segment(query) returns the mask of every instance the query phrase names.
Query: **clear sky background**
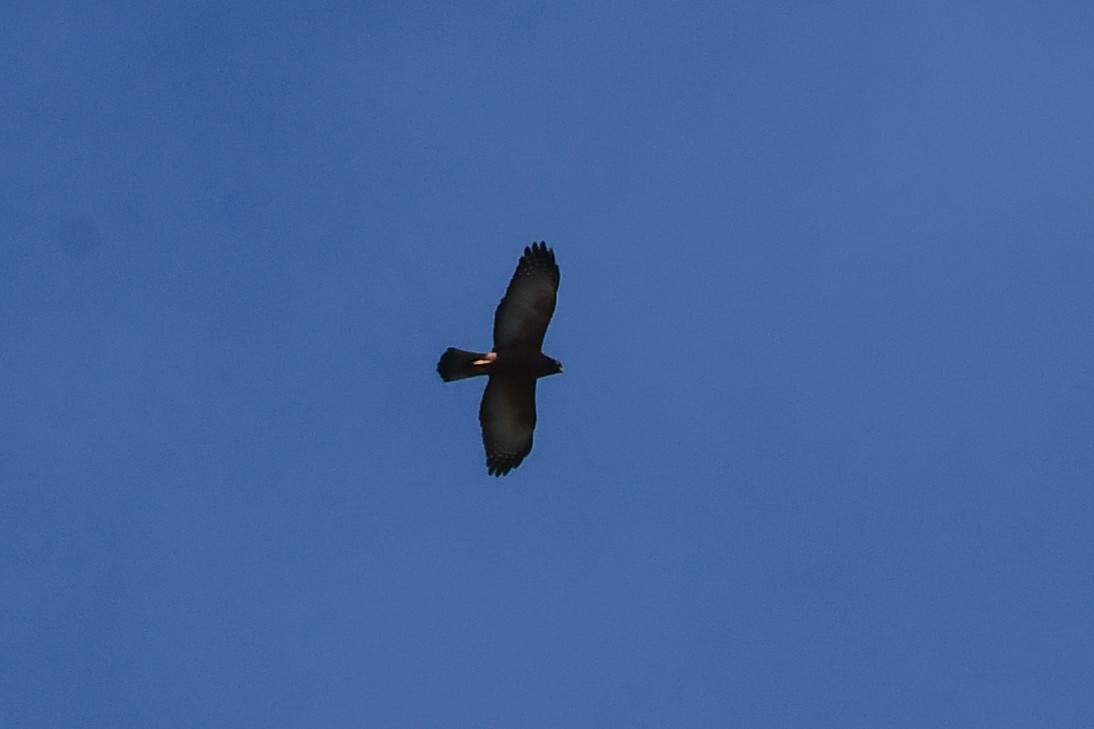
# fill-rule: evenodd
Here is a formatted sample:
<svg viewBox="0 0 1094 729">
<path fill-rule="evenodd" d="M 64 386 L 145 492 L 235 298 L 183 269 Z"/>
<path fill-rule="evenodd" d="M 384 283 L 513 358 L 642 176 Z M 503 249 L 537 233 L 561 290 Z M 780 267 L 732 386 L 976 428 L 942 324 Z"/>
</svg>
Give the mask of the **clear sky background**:
<svg viewBox="0 0 1094 729">
<path fill-rule="evenodd" d="M 275 3 L 261 11 L 223 3 L 3 3 L 0 30 L 0 722 L 3 727 L 1094 727 L 1094 6 L 1087 2 L 913 3 Z M 433 368 L 445 346 L 488 347 L 492 314 L 524 246 L 542 238 L 555 248 L 563 274 L 558 307 L 545 347 L 567 370 L 540 383 L 536 447 L 521 467 L 502 480 L 487 478 L 476 416 L 482 381 L 442 384 Z"/>
</svg>

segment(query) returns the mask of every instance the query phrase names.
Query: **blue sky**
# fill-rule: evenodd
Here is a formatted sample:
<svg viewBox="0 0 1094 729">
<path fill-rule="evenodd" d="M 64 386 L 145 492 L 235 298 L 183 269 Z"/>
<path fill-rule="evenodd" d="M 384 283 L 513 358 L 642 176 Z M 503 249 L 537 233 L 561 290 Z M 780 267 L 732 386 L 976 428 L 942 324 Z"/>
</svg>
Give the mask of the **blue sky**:
<svg viewBox="0 0 1094 729">
<path fill-rule="evenodd" d="M 9 3 L 0 13 L 0 342 L 0 656 L 0 725 L 16 727 L 560 727 L 1088 727 L 1094 724 L 1094 126 L 1094 11 L 1085 3 L 334 3 L 280 3 L 262 11 L 200 3 Z M 487 347 L 493 312 L 524 245 L 542 238 L 555 248 L 562 271 L 559 305 L 545 348 L 567 371 L 540 383 L 536 449 L 503 480 L 486 477 L 476 417 L 481 382 L 440 383 L 433 366 L 445 346 Z"/>
</svg>

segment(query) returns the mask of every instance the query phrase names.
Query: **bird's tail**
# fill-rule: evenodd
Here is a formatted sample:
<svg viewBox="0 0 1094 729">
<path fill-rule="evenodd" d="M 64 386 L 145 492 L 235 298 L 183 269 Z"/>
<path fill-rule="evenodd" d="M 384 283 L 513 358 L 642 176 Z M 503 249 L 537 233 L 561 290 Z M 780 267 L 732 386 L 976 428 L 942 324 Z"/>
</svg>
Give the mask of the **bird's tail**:
<svg viewBox="0 0 1094 729">
<path fill-rule="evenodd" d="M 448 382 L 485 374 L 483 370 L 472 363 L 483 358 L 487 355 L 449 347 L 442 355 L 437 366 L 438 373 L 444 381 Z"/>
</svg>

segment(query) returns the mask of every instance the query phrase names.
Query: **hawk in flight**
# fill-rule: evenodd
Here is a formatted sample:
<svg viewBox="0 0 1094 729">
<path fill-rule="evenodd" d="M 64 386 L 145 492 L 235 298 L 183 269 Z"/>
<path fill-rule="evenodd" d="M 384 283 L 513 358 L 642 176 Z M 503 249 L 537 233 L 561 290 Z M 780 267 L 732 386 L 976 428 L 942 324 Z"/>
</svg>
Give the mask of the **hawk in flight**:
<svg viewBox="0 0 1094 729">
<path fill-rule="evenodd" d="M 501 476 L 518 466 L 531 450 L 536 419 L 535 389 L 538 378 L 562 372 L 562 363 L 543 354 L 542 344 L 555 307 L 560 275 L 553 251 L 542 242 L 526 247 L 507 289 L 495 312 L 492 352 L 486 353 L 471 352 L 454 348 L 447 349 L 438 362 L 437 372 L 447 382 L 486 374 L 489 379 L 482 398 L 479 415 L 489 475 Z"/>
</svg>

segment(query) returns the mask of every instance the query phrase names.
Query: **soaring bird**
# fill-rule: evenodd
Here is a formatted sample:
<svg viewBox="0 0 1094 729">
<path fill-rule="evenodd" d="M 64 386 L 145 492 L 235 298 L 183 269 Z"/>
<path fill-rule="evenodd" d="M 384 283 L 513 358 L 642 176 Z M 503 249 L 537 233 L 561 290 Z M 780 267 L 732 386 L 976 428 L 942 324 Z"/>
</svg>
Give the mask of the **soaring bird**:
<svg viewBox="0 0 1094 729">
<path fill-rule="evenodd" d="M 482 375 L 489 377 L 481 402 L 479 416 L 485 450 L 488 475 L 503 476 L 519 465 L 532 449 L 536 414 L 535 390 L 537 378 L 563 372 L 562 363 L 542 353 L 543 340 L 555 308 L 560 275 L 553 251 L 542 241 L 526 247 L 506 291 L 495 312 L 492 351 L 483 354 L 449 347 L 438 361 L 437 372 L 447 382 Z"/>
</svg>

